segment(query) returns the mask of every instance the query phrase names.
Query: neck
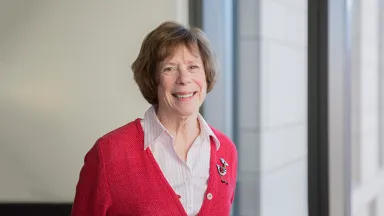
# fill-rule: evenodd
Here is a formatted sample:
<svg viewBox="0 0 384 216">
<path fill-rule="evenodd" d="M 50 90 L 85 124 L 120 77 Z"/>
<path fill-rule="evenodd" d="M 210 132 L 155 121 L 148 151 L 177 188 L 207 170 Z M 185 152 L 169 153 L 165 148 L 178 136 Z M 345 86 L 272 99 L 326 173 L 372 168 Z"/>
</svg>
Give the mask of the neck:
<svg viewBox="0 0 384 216">
<path fill-rule="evenodd" d="M 194 140 L 200 133 L 200 126 L 198 120 L 198 113 L 194 113 L 193 115 L 189 116 L 181 116 L 173 114 L 172 114 L 161 109 L 157 109 L 156 114 L 159 120 L 172 136 L 176 139 L 181 138 L 186 141 Z"/>
</svg>

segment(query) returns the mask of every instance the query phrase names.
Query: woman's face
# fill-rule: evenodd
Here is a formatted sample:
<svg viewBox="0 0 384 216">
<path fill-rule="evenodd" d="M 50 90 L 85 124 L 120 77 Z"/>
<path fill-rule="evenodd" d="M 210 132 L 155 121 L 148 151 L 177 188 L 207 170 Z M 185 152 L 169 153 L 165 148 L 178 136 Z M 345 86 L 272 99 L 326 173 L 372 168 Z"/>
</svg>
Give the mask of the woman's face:
<svg viewBox="0 0 384 216">
<path fill-rule="evenodd" d="M 206 96 L 207 84 L 203 62 L 198 52 L 191 52 L 186 46 L 181 46 L 175 49 L 174 55 L 169 57 L 160 63 L 159 72 L 159 78 L 158 93 L 159 105 L 158 109 L 162 112 L 171 115 L 175 114 L 183 117 L 187 117 L 197 113 Z"/>
</svg>

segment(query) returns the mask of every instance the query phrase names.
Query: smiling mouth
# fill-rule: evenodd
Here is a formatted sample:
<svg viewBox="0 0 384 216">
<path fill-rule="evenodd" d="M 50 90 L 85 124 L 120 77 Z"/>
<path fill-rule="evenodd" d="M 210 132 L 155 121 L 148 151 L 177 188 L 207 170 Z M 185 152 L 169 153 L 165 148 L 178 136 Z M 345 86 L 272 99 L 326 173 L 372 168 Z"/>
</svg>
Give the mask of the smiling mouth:
<svg viewBox="0 0 384 216">
<path fill-rule="evenodd" d="M 196 90 L 195 92 L 187 93 L 173 93 L 172 95 L 177 98 L 180 99 L 185 99 L 189 98 L 193 96 L 198 92 Z"/>
</svg>

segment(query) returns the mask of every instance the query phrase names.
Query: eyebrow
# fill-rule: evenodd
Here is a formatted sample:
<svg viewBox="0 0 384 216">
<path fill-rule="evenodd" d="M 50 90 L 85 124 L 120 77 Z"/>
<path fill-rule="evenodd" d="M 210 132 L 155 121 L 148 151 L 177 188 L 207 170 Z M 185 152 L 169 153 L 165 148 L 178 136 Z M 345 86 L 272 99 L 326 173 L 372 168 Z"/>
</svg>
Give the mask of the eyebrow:
<svg viewBox="0 0 384 216">
<path fill-rule="evenodd" d="M 177 66 L 178 64 L 174 62 L 167 62 L 163 64 L 165 65 L 164 66 L 168 65 Z M 187 64 L 197 64 L 197 62 L 195 61 L 187 61 Z"/>
<path fill-rule="evenodd" d="M 164 64 L 164 66 L 168 65 L 177 66 L 179 64 L 172 62 L 168 62 Z"/>
</svg>

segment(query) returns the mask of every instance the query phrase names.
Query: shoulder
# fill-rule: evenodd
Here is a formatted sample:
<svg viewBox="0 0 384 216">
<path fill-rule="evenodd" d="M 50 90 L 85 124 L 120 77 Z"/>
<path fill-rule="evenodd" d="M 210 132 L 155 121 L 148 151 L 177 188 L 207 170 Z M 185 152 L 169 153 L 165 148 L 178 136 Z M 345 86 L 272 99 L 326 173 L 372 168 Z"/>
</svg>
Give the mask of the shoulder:
<svg viewBox="0 0 384 216">
<path fill-rule="evenodd" d="M 138 117 L 137 119 L 126 124 L 107 133 L 100 138 L 100 139 L 108 141 L 116 141 L 129 138 L 130 139 L 135 137 L 136 136 L 140 136 L 142 132 L 142 129 L 140 124 L 140 120 Z"/>
<path fill-rule="evenodd" d="M 117 160 L 125 157 L 126 154 L 131 155 L 138 151 L 143 149 L 142 142 L 143 144 L 143 136 L 144 138 L 142 127 L 141 129 L 140 118 L 126 124 L 107 133 L 99 138 L 94 145 L 91 150 L 96 149 L 104 156 L 106 161 L 113 160 Z"/>
<path fill-rule="evenodd" d="M 231 154 L 232 154 L 237 157 L 237 151 L 236 146 L 232 140 L 226 135 L 220 131 L 210 125 L 209 126 L 219 141 L 220 143 L 220 149 L 222 149 Z"/>
</svg>

